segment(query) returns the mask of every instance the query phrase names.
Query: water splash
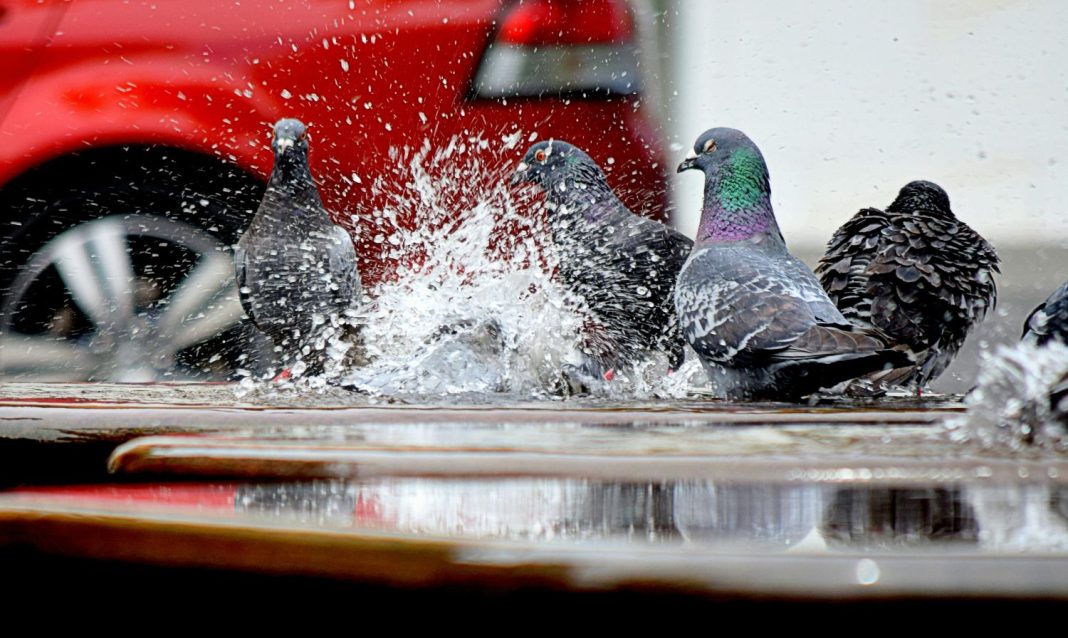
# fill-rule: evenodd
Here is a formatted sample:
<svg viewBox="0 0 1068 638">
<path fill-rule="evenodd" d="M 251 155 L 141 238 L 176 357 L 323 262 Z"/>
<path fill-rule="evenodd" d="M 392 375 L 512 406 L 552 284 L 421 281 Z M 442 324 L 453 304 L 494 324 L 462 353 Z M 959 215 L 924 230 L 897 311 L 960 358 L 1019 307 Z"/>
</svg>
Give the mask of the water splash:
<svg viewBox="0 0 1068 638">
<path fill-rule="evenodd" d="M 616 372 L 612 381 L 606 381 L 588 353 L 595 348 L 584 329 L 588 324 L 580 303 L 551 276 L 557 265 L 544 214 L 530 193 L 514 193 L 507 185 L 512 166 L 500 160 L 501 145 L 476 137 L 454 137 L 446 146 L 393 149 L 396 172 L 370 184 L 371 199 L 382 203 L 370 214 L 376 243 L 389 243 L 388 257 L 397 267 L 370 292 L 358 313 L 361 343 L 344 354 L 342 344 L 332 343 L 332 366 L 320 377 L 296 379 L 295 387 L 327 393 L 333 383 L 371 396 L 413 401 L 462 396 L 537 399 L 583 394 L 615 398 L 683 397 L 705 373 L 694 359 L 669 376 L 666 356 L 655 356 Z M 255 392 L 260 382 L 247 379 L 240 391 Z M 513 134 L 502 140 L 506 148 L 521 139 Z M 344 358 L 359 351 L 359 364 Z"/>
<path fill-rule="evenodd" d="M 947 424 L 952 439 L 977 443 L 986 448 L 998 448 L 1015 452 L 1031 448 L 1039 448 L 1063 452 L 1068 451 L 1068 435 L 1064 405 L 1058 405 L 1057 388 L 1068 380 L 1068 347 L 1055 341 L 1039 347 L 1026 343 L 998 347 L 993 353 L 983 352 L 977 387 L 965 398 L 968 414 Z"/>
<path fill-rule="evenodd" d="M 395 275 L 380 283 L 361 312 L 369 365 L 354 370 L 342 380 L 345 385 L 372 394 L 404 397 L 474 393 L 555 394 L 567 391 L 571 383 L 566 371 L 582 369 L 583 355 L 578 346 L 582 317 L 575 312 L 559 285 L 550 278 L 551 257 L 537 239 L 544 236 L 541 215 L 533 215 L 507 190 L 507 166 L 501 166 L 498 150 L 479 138 L 453 138 L 446 147 L 396 151 L 395 160 L 405 173 L 374 183 L 375 194 L 385 203 L 375 216 L 385 221 L 382 234 L 393 247 L 390 256 L 398 265 Z M 405 184 L 399 190 L 390 184 Z"/>
</svg>

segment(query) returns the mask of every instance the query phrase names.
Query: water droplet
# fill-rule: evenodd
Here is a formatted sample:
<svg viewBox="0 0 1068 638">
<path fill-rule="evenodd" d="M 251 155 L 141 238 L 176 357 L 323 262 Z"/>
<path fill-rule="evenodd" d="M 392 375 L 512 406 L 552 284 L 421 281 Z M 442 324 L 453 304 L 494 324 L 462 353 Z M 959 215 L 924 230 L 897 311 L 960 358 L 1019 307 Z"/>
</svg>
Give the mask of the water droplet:
<svg viewBox="0 0 1068 638">
<path fill-rule="evenodd" d="M 865 558 L 858 561 L 855 570 L 857 582 L 861 585 L 868 586 L 876 584 L 880 578 L 881 574 L 877 563 L 873 560 Z"/>
</svg>

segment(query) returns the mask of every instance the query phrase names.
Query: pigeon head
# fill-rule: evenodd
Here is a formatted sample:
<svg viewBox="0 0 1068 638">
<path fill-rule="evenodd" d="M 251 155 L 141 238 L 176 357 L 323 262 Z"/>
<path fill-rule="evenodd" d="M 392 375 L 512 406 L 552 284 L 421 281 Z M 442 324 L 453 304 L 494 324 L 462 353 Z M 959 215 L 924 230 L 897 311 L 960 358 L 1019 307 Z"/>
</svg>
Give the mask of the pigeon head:
<svg viewBox="0 0 1068 638">
<path fill-rule="evenodd" d="M 289 193 L 293 197 L 303 198 L 317 205 L 320 200 L 311 173 L 308 160 L 309 142 L 305 125 L 297 119 L 288 118 L 280 120 L 274 125 L 272 147 L 275 155 L 272 173 L 268 187 Z"/>
<path fill-rule="evenodd" d="M 568 192 L 573 184 L 578 190 L 601 189 L 608 189 L 607 180 L 602 170 L 588 154 L 571 144 L 558 140 L 548 140 L 537 143 L 530 147 L 517 167 L 511 181 L 513 185 L 526 183 L 538 185 L 550 195 Z"/>
<path fill-rule="evenodd" d="M 745 168 L 752 173 L 763 173 L 755 176 L 767 181 L 767 169 L 762 155 L 758 147 L 743 133 L 735 129 L 719 127 L 706 131 L 698 137 L 691 151 L 676 169 L 680 173 L 687 170 L 699 169 L 709 176 L 727 165 L 734 165 L 732 169 Z M 749 166 L 743 167 L 737 165 L 743 162 Z"/>
<path fill-rule="evenodd" d="M 691 151 L 678 167 L 677 173 L 697 168 L 705 174 L 705 190 L 701 224 L 698 231 L 698 241 L 736 241 L 750 238 L 758 234 L 781 238 L 770 203 L 770 179 L 765 161 L 758 147 L 741 131 L 728 128 L 713 128 L 700 135 Z"/>
<path fill-rule="evenodd" d="M 938 185 L 928 181 L 917 180 L 908 183 L 901 189 L 893 203 L 886 209 L 890 212 L 897 213 L 909 213 L 915 211 L 939 212 L 952 215 L 948 194 Z"/>
<path fill-rule="evenodd" d="M 308 147 L 308 140 L 306 126 L 300 120 L 292 118 L 284 118 L 274 124 L 272 148 L 276 155 L 284 155 L 293 150 L 300 151 L 306 154 Z"/>
</svg>

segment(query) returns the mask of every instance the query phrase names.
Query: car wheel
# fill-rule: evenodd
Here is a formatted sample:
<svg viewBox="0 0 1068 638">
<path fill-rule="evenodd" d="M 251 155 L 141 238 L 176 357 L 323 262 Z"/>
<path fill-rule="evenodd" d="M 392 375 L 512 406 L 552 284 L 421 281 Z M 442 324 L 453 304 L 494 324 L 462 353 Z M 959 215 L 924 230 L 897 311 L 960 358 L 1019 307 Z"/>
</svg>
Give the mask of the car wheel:
<svg viewBox="0 0 1068 638">
<path fill-rule="evenodd" d="M 137 207 L 138 213 L 126 215 L 112 214 L 75 224 L 48 239 L 13 275 L 0 308 L 0 377 L 22 380 L 83 380 L 127 382 L 224 380 L 233 378 L 241 368 L 270 359 L 268 343 L 246 320 L 236 292 L 233 262 L 228 246 L 208 231 L 169 216 L 148 214 L 145 207 Z"/>
</svg>

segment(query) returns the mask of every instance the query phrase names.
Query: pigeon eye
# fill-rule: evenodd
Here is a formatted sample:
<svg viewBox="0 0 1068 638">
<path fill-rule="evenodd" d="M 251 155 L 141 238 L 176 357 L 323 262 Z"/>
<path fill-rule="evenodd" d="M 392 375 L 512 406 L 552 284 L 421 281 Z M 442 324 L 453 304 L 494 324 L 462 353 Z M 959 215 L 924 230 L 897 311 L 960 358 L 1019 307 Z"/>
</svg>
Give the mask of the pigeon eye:
<svg viewBox="0 0 1068 638">
<path fill-rule="evenodd" d="M 546 151 L 540 150 L 535 152 L 535 159 L 540 162 L 544 162 L 546 160 L 547 156 L 545 152 Z"/>
<path fill-rule="evenodd" d="M 710 139 L 704 144 L 703 151 L 705 153 L 710 153 L 716 150 L 716 143 L 714 139 Z"/>
</svg>

